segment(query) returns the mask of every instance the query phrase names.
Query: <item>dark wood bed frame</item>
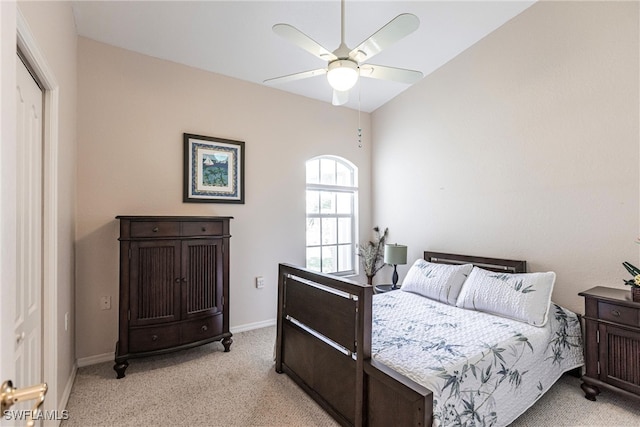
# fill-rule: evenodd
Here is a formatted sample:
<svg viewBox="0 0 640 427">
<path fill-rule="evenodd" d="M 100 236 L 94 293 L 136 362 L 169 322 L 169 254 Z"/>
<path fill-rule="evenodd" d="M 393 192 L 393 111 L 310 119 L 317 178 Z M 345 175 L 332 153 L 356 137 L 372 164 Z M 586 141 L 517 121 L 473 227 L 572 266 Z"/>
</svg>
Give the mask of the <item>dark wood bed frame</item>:
<svg viewBox="0 0 640 427">
<path fill-rule="evenodd" d="M 279 264 L 279 277 L 276 355 L 276 372 L 287 374 L 308 394 L 343 426 L 428 426 L 432 424 L 433 397 L 431 391 L 371 358 L 372 299 L 373 293 L 372 286 L 286 264 Z M 430 262 L 449 264 L 471 263 L 487 270 L 516 273 L 526 272 L 526 261 L 520 261 L 430 252 L 424 252 L 424 259 Z"/>
</svg>

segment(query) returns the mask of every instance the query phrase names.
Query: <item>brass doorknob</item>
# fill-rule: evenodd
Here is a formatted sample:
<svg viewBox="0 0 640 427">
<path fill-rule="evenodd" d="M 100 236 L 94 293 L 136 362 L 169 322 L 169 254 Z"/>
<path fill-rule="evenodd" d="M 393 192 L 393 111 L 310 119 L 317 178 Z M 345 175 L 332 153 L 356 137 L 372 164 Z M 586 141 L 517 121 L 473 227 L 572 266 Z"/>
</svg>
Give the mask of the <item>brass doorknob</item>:
<svg viewBox="0 0 640 427">
<path fill-rule="evenodd" d="M 6 410 L 16 403 L 29 400 L 36 400 L 36 401 L 31 411 L 27 413 L 27 426 L 32 427 L 36 424 L 33 419 L 33 415 L 42 404 L 44 402 L 46 393 L 48 388 L 46 383 L 36 385 L 19 389 L 14 387 L 11 380 L 3 382 L 0 391 L 0 412 L 4 414 Z"/>
</svg>

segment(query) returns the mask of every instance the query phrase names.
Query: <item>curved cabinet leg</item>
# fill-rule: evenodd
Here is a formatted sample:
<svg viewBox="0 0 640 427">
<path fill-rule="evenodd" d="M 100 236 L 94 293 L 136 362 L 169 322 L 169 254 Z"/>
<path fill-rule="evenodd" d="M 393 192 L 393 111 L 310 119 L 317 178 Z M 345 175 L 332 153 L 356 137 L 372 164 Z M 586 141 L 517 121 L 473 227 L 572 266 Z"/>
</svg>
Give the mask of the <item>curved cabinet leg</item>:
<svg viewBox="0 0 640 427">
<path fill-rule="evenodd" d="M 592 401 L 596 401 L 596 396 L 601 393 L 600 392 L 599 388 L 596 386 L 587 383 L 583 381 L 581 385 L 581 389 L 583 390 L 585 394 L 585 398 Z"/>
<path fill-rule="evenodd" d="M 230 338 L 232 337 L 226 337 L 222 339 L 222 344 L 224 347 L 224 352 L 228 352 L 230 351 L 230 347 L 233 342 L 234 341 Z"/>
<path fill-rule="evenodd" d="M 116 371 L 117 375 L 117 379 L 120 379 L 125 377 L 125 372 L 129 364 L 127 360 L 125 360 L 120 362 L 116 361 L 113 368 Z"/>
</svg>

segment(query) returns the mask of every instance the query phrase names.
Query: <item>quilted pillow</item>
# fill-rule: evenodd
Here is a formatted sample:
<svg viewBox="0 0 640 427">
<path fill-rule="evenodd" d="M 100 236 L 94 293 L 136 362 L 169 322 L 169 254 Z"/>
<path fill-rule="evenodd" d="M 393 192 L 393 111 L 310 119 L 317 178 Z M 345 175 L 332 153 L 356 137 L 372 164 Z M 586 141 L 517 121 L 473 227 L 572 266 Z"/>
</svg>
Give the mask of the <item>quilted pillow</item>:
<svg viewBox="0 0 640 427">
<path fill-rule="evenodd" d="M 401 289 L 404 291 L 412 292 L 440 302 L 446 303 L 450 305 L 455 305 L 461 288 L 463 284 L 473 267 L 471 264 L 457 265 L 451 265 L 430 263 L 422 259 L 417 259 L 408 272 L 403 281 Z"/>
<path fill-rule="evenodd" d="M 464 285 L 458 297 L 456 307 L 486 312 L 521 321 L 540 327 L 546 325 L 552 292 L 556 276 L 554 272 L 534 273 L 518 273 L 514 274 L 494 272 L 474 267 Z"/>
</svg>

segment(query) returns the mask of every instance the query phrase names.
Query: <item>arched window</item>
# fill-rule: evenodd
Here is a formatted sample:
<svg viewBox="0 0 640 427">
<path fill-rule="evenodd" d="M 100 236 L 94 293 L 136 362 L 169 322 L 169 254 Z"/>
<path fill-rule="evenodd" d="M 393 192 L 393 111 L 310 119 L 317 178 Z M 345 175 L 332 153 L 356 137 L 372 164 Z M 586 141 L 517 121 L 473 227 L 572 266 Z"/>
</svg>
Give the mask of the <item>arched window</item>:
<svg viewBox="0 0 640 427">
<path fill-rule="evenodd" d="M 357 215 L 357 168 L 350 162 L 342 158 L 334 156 L 321 156 L 306 161 L 306 267 L 312 270 L 340 275 L 355 274 Z"/>
</svg>

